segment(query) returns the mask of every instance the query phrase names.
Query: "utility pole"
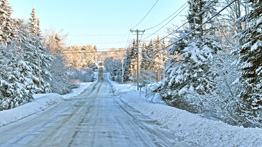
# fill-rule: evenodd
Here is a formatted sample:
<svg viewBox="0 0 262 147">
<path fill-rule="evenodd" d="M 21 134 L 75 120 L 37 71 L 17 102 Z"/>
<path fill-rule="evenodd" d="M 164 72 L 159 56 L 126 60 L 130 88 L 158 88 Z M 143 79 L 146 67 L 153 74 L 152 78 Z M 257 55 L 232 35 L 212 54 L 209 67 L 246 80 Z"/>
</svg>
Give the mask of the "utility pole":
<svg viewBox="0 0 262 147">
<path fill-rule="evenodd" d="M 139 33 L 143 33 L 146 31 L 144 30 L 137 30 L 139 29 L 133 30 L 132 29 L 130 30 L 133 34 L 133 32 L 136 32 L 137 36 L 137 90 L 139 90 L 139 73 L 140 75 L 139 66 Z"/>
</svg>

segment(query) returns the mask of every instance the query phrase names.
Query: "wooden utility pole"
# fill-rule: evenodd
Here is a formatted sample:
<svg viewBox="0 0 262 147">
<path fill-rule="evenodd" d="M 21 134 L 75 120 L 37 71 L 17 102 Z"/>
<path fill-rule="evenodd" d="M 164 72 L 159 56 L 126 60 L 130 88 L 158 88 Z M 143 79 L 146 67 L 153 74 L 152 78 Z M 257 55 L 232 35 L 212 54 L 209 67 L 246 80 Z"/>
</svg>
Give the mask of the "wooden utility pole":
<svg viewBox="0 0 262 147">
<path fill-rule="evenodd" d="M 129 31 L 134 32 L 136 32 L 137 36 L 137 90 L 139 90 L 139 73 L 140 75 L 139 66 L 139 33 L 143 33 L 146 31 L 144 30 L 137 30 L 139 29 L 133 30 L 132 29 Z"/>
</svg>

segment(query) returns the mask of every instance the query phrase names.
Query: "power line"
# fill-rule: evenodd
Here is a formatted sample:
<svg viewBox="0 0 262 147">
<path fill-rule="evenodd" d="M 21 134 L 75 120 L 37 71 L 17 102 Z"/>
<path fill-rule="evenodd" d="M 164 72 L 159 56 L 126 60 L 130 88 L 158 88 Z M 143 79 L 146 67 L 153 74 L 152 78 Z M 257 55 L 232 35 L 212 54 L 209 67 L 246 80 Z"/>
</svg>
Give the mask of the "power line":
<svg viewBox="0 0 262 147">
<path fill-rule="evenodd" d="M 183 39 L 191 34 L 201 27 L 208 22 L 218 15 L 233 3 L 237 0 L 233 0 L 233 1 L 228 4 L 228 5 L 223 8 L 218 12 L 211 17 L 203 23 L 193 30 L 188 33 L 182 37 L 180 38 L 176 41 L 167 46 L 155 51 L 147 53 L 139 53 L 142 54 L 151 54 L 156 53 L 162 50 L 167 49 L 179 41 Z"/>
<path fill-rule="evenodd" d="M 178 30 L 184 26 L 189 22 L 187 21 L 184 23 L 176 29 L 164 37 L 159 40 L 161 41 L 166 38 L 178 31 Z M 212 1 L 208 4 L 207 8 L 208 7 L 213 3 L 216 1 Z M 149 37 L 144 38 L 146 39 Z M 152 36 L 151 34 L 150 36 Z"/>
<path fill-rule="evenodd" d="M 147 13 L 142 19 L 139 23 L 132 28 L 133 29 L 139 25 L 148 15 L 158 2 L 160 0 L 156 0 L 156 1 L 149 11 Z"/>
<path fill-rule="evenodd" d="M 187 2 L 185 3 L 177 10 L 169 16 L 164 20 L 156 25 L 146 29 L 144 30 L 149 30 L 154 28 L 160 25 L 166 21 L 171 17 L 176 14 L 179 10 L 187 4 L 189 4 Z"/>
<path fill-rule="evenodd" d="M 185 5 L 181 8 L 183 9 L 180 8 L 177 10 L 182 9 L 179 11 L 177 15 L 176 15 L 164 25 L 159 29 L 150 35 L 144 38 L 146 39 L 154 35 L 155 34 L 167 25 L 173 20 L 181 13 L 186 9 L 187 5 Z"/>
<path fill-rule="evenodd" d="M 105 37 L 120 36 L 126 36 L 129 34 L 75 34 L 73 35 L 69 35 L 67 36 L 74 37 L 81 37 L 85 36 L 90 37 Z M 144 34 L 147 35 L 151 35 L 149 34 Z"/>
<path fill-rule="evenodd" d="M 117 42 L 104 42 L 90 43 L 86 44 L 88 45 L 92 45 L 93 43 L 93 45 L 106 44 L 117 44 L 124 43 L 127 41 L 121 41 Z M 71 45 L 69 46 L 73 46 L 75 45 Z M 76 46 L 80 46 L 82 45 L 78 45 Z M 85 46 L 84 44 L 83 46 Z"/>
<path fill-rule="evenodd" d="M 82 53 L 89 54 L 104 53 L 111 52 L 125 52 L 128 50 L 124 49 L 122 50 L 108 51 L 103 51 L 89 52 L 84 52 L 78 51 L 80 52 L 75 51 L 67 52 L 61 52 L 61 54 L 78 54 Z"/>
<path fill-rule="evenodd" d="M 76 34 L 72 35 L 67 35 L 73 37 L 84 36 L 88 36 L 95 37 L 98 36 L 96 37 L 107 36 L 125 36 L 128 34 L 88 34 L 90 35 L 86 34 Z"/>
</svg>

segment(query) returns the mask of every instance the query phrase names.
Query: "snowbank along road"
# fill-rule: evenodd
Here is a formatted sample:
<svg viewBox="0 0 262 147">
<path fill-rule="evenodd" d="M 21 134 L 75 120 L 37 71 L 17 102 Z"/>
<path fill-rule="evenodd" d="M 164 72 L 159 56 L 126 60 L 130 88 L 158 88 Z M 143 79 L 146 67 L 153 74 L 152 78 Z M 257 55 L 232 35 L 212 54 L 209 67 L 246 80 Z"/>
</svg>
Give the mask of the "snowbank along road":
<svg viewBox="0 0 262 147">
<path fill-rule="evenodd" d="M 0 147 L 20 147 L 24 146 L 29 147 L 40 147 L 59 146 L 63 147 L 78 146 L 98 147 L 102 146 L 111 147 L 121 147 L 128 146 L 141 147 L 146 146 L 150 147 L 159 146 L 189 146 L 182 142 L 178 142 L 175 136 L 169 133 L 156 122 L 144 116 L 140 113 L 120 100 L 121 98 L 113 96 L 112 92 L 112 88 L 106 77 L 101 72 L 98 82 L 91 86 L 78 96 L 65 101 L 45 111 L 36 114 L 11 124 L 1 127 L 0 130 L 1 135 L 0 140 Z"/>
</svg>

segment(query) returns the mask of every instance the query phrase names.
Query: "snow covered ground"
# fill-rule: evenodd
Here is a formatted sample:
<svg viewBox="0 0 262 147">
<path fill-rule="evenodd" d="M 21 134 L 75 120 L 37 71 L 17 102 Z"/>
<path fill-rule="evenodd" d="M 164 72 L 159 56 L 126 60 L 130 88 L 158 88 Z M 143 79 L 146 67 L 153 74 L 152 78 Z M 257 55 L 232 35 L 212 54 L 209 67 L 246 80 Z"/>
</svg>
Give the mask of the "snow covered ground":
<svg viewBox="0 0 262 147">
<path fill-rule="evenodd" d="M 127 105 L 136 110 L 146 117 L 151 119 L 165 129 L 170 133 L 175 134 L 177 142 L 186 142 L 194 146 L 253 146 L 261 146 L 262 142 L 262 129 L 258 128 L 246 128 L 231 126 L 220 121 L 209 120 L 195 114 L 190 113 L 182 110 L 167 106 L 157 96 L 153 98 L 145 98 L 146 90 L 143 90 L 141 98 L 138 91 L 136 91 L 136 85 L 128 84 L 119 84 L 115 82 L 109 81 L 113 87 L 114 95 L 114 99 L 118 102 Z M 34 94 L 35 100 L 31 102 L 21 106 L 14 109 L 3 111 L 0 112 L 0 126 L 3 126 L 40 112 L 47 110 L 55 105 L 68 99 L 79 98 L 76 96 L 83 92 L 86 88 L 95 86 L 95 82 L 93 83 L 87 83 L 81 84 L 80 88 L 76 89 L 71 93 L 66 95 L 60 95 L 53 93 L 49 94 L 35 95 Z"/>
<path fill-rule="evenodd" d="M 60 102 L 65 101 L 63 100 L 68 99 L 78 95 L 83 92 L 86 88 L 90 86 L 94 82 L 89 82 L 87 83 L 81 83 L 79 88 L 73 89 L 73 92 L 65 95 L 61 95 L 54 93 L 42 94 L 38 94 L 34 95 L 34 99 L 35 98 L 33 101 L 20 106 L 13 109 L 8 110 L 0 111 L 0 127 L 17 121 L 24 118 L 37 113 L 45 110 L 55 105 Z"/>
<path fill-rule="evenodd" d="M 117 95 L 121 98 L 119 100 L 130 106 L 134 108 L 141 113 L 159 123 L 165 128 L 176 135 L 178 139 L 189 143 L 195 146 L 219 146 L 223 147 L 226 146 L 230 146 L 257 147 L 262 145 L 262 129 L 258 128 L 246 128 L 234 126 L 229 125 L 220 121 L 209 120 L 195 114 L 190 113 L 186 111 L 164 105 L 158 103 L 163 103 L 157 97 L 156 102 L 152 102 L 152 100 L 148 99 L 142 94 L 141 99 L 138 91 L 136 91 L 136 85 L 126 84 L 121 85 L 114 82 L 110 82 L 115 88 L 115 95 Z"/>
</svg>

